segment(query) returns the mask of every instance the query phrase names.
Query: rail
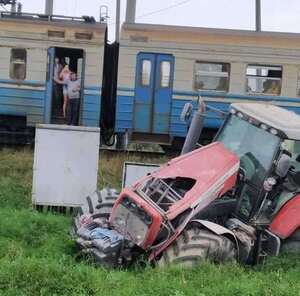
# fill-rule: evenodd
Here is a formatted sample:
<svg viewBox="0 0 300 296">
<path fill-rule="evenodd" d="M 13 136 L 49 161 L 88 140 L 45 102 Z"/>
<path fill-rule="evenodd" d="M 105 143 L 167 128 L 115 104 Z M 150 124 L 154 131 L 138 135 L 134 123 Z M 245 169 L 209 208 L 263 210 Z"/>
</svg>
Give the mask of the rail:
<svg viewBox="0 0 300 296">
<path fill-rule="evenodd" d="M 75 17 L 73 16 L 55 15 L 38 14 L 34 13 L 23 13 L 5 11 L 1 11 L 0 14 L 0 18 L 14 18 L 12 19 L 19 18 L 17 19 L 35 20 L 48 22 L 63 21 L 69 21 L 87 23 L 92 24 L 97 23 L 94 17 L 93 16 L 89 16 Z"/>
</svg>

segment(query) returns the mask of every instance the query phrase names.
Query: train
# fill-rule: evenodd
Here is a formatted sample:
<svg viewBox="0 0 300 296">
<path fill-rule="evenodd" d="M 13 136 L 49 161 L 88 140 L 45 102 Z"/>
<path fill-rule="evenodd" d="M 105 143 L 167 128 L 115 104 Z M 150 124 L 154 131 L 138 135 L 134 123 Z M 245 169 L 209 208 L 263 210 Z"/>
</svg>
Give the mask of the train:
<svg viewBox="0 0 300 296">
<path fill-rule="evenodd" d="M 119 42 L 109 43 L 107 36 L 108 25 L 86 16 L 78 18 L 61 16 L 2 12 L 0 16 L 0 129 L 1 141 L 17 136 L 33 134 L 35 125 L 40 123 L 55 124 L 64 124 L 58 107 L 61 102 L 55 98 L 53 75 L 55 57 L 66 59 L 80 77 L 82 86 L 78 125 L 100 127 L 103 142 L 107 145 L 117 144 L 120 148 L 130 141 L 156 143 L 166 147 L 181 145 L 188 131 L 189 123 L 181 120 L 182 109 L 188 101 L 196 109 L 200 99 L 214 108 L 227 112 L 230 103 L 251 101 L 260 102 L 269 102 L 300 113 L 300 35 L 296 33 L 289 33 L 175 26 L 124 22 L 121 29 Z M 208 112 L 204 125 L 208 134 L 213 134 L 223 122 L 216 114 Z"/>
<path fill-rule="evenodd" d="M 58 111 L 59 100 L 55 99 L 53 75 L 54 71 L 54 62 L 56 57 L 64 58 L 79 76 L 82 86 L 79 124 L 86 126 L 99 126 L 101 107 L 101 88 L 103 76 L 103 59 L 107 35 L 105 24 L 96 24 L 93 18 L 78 18 L 29 14 L 23 13 L 18 15 L 3 11 L 0 15 L 0 99 L 0 125 L 2 141 L 8 141 L 17 137 L 27 138 L 31 136 L 35 126 L 40 123 L 53 124 L 62 124 L 62 116 Z"/>
</svg>

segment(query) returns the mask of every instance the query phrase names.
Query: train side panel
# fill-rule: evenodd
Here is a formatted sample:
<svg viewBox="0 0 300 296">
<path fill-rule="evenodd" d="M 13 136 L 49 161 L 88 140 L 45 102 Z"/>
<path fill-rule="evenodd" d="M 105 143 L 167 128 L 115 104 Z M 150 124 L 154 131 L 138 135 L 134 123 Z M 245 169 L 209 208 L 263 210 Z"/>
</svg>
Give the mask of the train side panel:
<svg viewBox="0 0 300 296">
<path fill-rule="evenodd" d="M 26 118 L 26 125 L 33 128 L 36 124 L 45 122 L 46 88 L 47 73 L 49 64 L 47 52 L 50 47 L 69 49 L 83 50 L 84 56 L 84 62 L 80 67 L 80 71 L 83 70 L 84 80 L 83 98 L 81 106 L 80 121 L 80 125 L 91 126 L 99 126 L 100 116 L 102 76 L 104 49 L 106 38 L 106 25 L 100 24 L 78 24 L 78 22 L 54 22 L 50 23 L 43 21 L 16 19 L 0 19 L 1 30 L 0 35 L 0 118 L 6 118 L 6 116 L 18 116 Z M 26 49 L 26 75 L 25 79 L 19 80 L 13 78 L 10 73 L 12 54 L 13 49 Z M 63 32 L 64 38 L 50 36 L 50 32 Z M 91 34 L 91 40 L 83 40 L 87 34 Z"/>
<path fill-rule="evenodd" d="M 300 101 L 298 97 L 298 86 L 300 51 L 300 41 L 299 34 L 277 33 L 264 32 L 259 33 L 248 31 L 196 28 L 143 24 L 123 24 L 120 47 L 118 87 L 116 118 L 116 132 L 135 132 L 134 124 L 135 110 L 137 99 L 136 83 L 137 77 L 141 75 L 136 68 L 138 55 L 142 53 L 149 53 L 157 55 L 166 54 L 174 56 L 175 62 L 170 118 L 169 135 L 173 137 L 185 137 L 187 130 L 187 125 L 179 120 L 182 108 L 186 102 L 192 102 L 196 109 L 199 94 L 207 104 L 227 112 L 229 104 L 241 101 L 254 101 L 271 102 L 300 113 Z M 224 90 L 208 90 L 195 87 L 196 63 L 228 65 L 228 88 Z M 247 80 L 252 74 L 249 68 L 252 64 L 256 71 L 265 71 L 264 67 L 269 67 L 271 72 L 278 72 L 275 77 L 279 82 L 281 90 L 278 94 L 268 94 L 250 91 Z M 223 121 L 211 113 L 204 123 L 207 128 L 218 129 Z"/>
</svg>

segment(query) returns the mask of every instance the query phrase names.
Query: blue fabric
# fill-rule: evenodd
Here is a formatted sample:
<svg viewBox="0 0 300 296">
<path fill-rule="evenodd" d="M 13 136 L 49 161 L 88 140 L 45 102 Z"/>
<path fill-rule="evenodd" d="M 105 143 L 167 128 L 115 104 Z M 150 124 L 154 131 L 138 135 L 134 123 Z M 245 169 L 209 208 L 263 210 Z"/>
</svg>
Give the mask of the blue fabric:
<svg viewBox="0 0 300 296">
<path fill-rule="evenodd" d="M 114 242 L 123 239 L 123 236 L 117 232 L 116 231 L 103 228 L 98 227 L 98 228 L 93 229 L 90 233 L 90 238 L 91 240 L 98 239 L 108 239 L 112 242 Z"/>
</svg>

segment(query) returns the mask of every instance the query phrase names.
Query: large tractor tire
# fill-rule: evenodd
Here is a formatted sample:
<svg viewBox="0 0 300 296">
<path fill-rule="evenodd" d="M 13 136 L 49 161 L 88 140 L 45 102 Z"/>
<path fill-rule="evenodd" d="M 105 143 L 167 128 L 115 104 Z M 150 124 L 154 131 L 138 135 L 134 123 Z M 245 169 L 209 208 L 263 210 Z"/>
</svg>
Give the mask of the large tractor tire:
<svg viewBox="0 0 300 296">
<path fill-rule="evenodd" d="M 100 191 L 101 196 L 99 198 L 98 203 L 95 207 L 93 215 L 93 217 L 98 218 L 105 219 L 103 220 L 108 220 L 115 202 L 119 196 L 119 192 L 114 189 L 106 188 Z"/>
<path fill-rule="evenodd" d="M 290 253 L 293 254 L 300 254 L 300 229 L 298 229 L 287 239 L 282 243 L 281 249 L 281 253 L 286 254 Z"/>
<path fill-rule="evenodd" d="M 80 220 L 81 216 L 87 214 L 92 215 L 93 219 L 100 219 L 103 223 L 107 222 L 111 213 L 113 207 L 116 200 L 119 196 L 119 192 L 117 190 L 109 188 L 105 188 L 100 191 L 96 191 L 91 195 L 86 198 L 86 203 L 82 206 L 78 215 L 74 219 L 72 228 L 71 233 L 75 235 L 80 227 Z"/>
<path fill-rule="evenodd" d="M 234 243 L 226 237 L 217 235 L 207 230 L 196 228 L 192 228 L 183 232 L 174 243 L 167 248 L 158 262 L 158 266 L 164 266 L 172 264 L 178 264 L 186 266 L 194 266 L 204 261 L 209 261 L 218 263 L 230 261 L 234 261 L 236 258 L 236 251 Z"/>
</svg>

